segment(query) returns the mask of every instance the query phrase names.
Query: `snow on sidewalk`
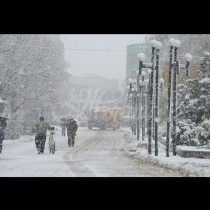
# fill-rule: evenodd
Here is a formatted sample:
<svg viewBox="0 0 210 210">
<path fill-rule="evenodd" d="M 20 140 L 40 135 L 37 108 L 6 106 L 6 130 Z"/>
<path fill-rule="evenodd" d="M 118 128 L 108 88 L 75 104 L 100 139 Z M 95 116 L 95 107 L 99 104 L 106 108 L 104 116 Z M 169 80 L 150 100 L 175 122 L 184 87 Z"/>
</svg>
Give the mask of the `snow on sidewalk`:
<svg viewBox="0 0 210 210">
<path fill-rule="evenodd" d="M 147 145 L 147 138 L 144 142 L 140 141 L 137 141 L 134 135 L 133 135 L 127 130 L 123 136 L 124 140 L 124 152 L 129 156 L 139 161 L 144 162 L 150 163 L 150 164 L 162 167 L 169 170 L 178 171 L 182 176 L 187 177 L 210 177 L 210 159 L 190 158 L 184 158 L 178 155 L 174 156 L 170 151 L 170 157 L 166 157 L 166 151 L 162 148 L 159 147 L 158 156 L 154 156 L 154 145 L 152 142 L 152 155 L 148 154 Z"/>
</svg>

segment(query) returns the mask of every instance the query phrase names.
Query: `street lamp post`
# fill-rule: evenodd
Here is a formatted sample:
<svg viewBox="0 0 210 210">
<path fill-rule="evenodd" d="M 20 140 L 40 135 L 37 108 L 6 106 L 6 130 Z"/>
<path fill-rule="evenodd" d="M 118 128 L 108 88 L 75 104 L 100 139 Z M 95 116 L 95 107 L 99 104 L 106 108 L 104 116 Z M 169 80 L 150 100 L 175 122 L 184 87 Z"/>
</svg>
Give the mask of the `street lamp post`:
<svg viewBox="0 0 210 210">
<path fill-rule="evenodd" d="M 172 94 L 173 102 L 172 119 L 173 124 L 172 135 L 173 152 L 174 157 L 176 154 L 176 117 L 177 113 L 176 111 L 177 103 L 176 105 L 177 99 L 176 100 L 177 96 L 176 97 L 177 90 L 177 74 L 179 71 L 177 63 L 177 53 L 178 47 L 174 47 L 174 60 L 173 65 L 174 63 L 173 73 L 173 77 Z"/>
<path fill-rule="evenodd" d="M 151 154 L 151 146 L 152 134 L 152 130 L 153 118 L 155 117 L 157 118 L 158 116 L 158 97 L 159 97 L 158 93 L 159 75 L 159 51 L 162 47 L 162 44 L 159 42 L 155 40 L 152 40 L 150 43 L 152 47 L 152 55 L 151 62 L 152 64 L 150 80 L 150 84 L 149 107 L 149 121 L 148 126 L 149 131 L 148 132 L 148 153 Z M 156 118 L 154 127 L 155 135 L 154 134 L 155 140 L 155 154 L 157 157 L 158 153 L 158 122 Z M 155 102 L 154 106 L 153 106 L 153 99 L 154 95 L 153 91 L 154 87 L 153 82 L 154 84 L 154 69 L 156 72 L 156 86 L 155 93 L 156 99 L 155 97 Z M 153 107 L 155 107 L 154 111 L 152 114 Z M 153 116 L 154 113 L 154 117 Z"/>
<path fill-rule="evenodd" d="M 170 105 L 171 101 L 171 76 L 172 66 L 172 62 L 173 54 L 172 56 L 173 48 L 174 47 L 170 46 L 170 52 L 169 67 L 169 78 L 168 83 L 169 81 L 168 88 L 168 105 L 167 120 L 167 129 L 166 144 L 166 157 L 169 157 L 169 143 L 170 127 L 170 109 L 171 103 Z"/>
<path fill-rule="evenodd" d="M 136 119 L 136 93 L 135 80 L 134 80 L 130 78 L 129 81 L 129 93 L 128 93 L 130 97 L 131 101 L 131 126 L 132 134 L 136 135 L 136 121 L 135 123 Z"/>
<path fill-rule="evenodd" d="M 159 112 L 158 114 L 159 110 L 158 108 L 159 104 L 159 99 L 158 101 L 159 97 L 159 49 L 156 49 L 156 68 L 155 66 L 156 73 L 156 77 L 155 94 L 155 111 L 154 109 L 155 113 L 155 126 L 154 124 L 155 128 L 154 130 L 155 134 L 154 136 L 155 138 L 155 156 L 159 155 L 158 154 L 158 118 Z"/>
<path fill-rule="evenodd" d="M 140 98 L 142 90 L 142 84 L 141 86 L 139 82 L 140 78 L 141 74 L 142 76 L 142 69 L 144 65 L 143 66 L 143 62 L 145 59 L 145 55 L 143 53 L 139 53 L 137 56 L 139 60 L 139 69 L 137 73 L 137 140 L 141 139 L 140 138 L 140 113 L 139 115 L 140 111 L 139 113 L 140 109 L 139 111 L 140 107 Z"/>
<path fill-rule="evenodd" d="M 146 74 L 143 70 L 142 75 L 142 95 L 141 93 L 142 99 L 142 141 L 144 141 L 145 135 L 145 113 L 146 109 L 145 104 L 145 96 L 146 92 L 145 83 L 146 85 L 145 76 Z"/>
<path fill-rule="evenodd" d="M 151 154 L 151 149 L 152 133 L 152 111 L 153 103 L 152 105 L 153 97 L 153 82 L 154 66 L 155 50 L 154 46 L 153 48 L 152 46 L 152 55 L 151 62 L 152 64 L 150 77 L 149 92 L 149 105 L 148 122 L 148 153 Z"/>
<path fill-rule="evenodd" d="M 169 149 L 170 129 L 170 125 L 171 105 L 171 90 L 172 92 L 172 121 L 173 125 L 172 132 L 172 136 L 173 154 L 175 157 L 176 153 L 176 146 L 177 142 L 176 135 L 176 127 L 177 111 L 176 113 L 177 107 L 177 81 L 177 74 L 179 74 L 180 67 L 181 65 L 177 59 L 178 52 L 178 48 L 179 48 L 181 44 L 180 41 L 173 38 L 169 40 L 170 46 L 170 51 L 169 70 L 169 76 L 168 95 L 168 103 L 167 122 L 167 127 L 166 146 L 166 157 L 169 157 Z M 189 54 L 185 54 L 185 58 L 187 62 L 185 67 L 187 77 L 189 74 L 189 63 L 192 59 L 192 56 Z M 173 78 L 172 77 L 172 72 L 173 74 Z M 173 80 L 173 82 L 172 83 L 172 78 Z"/>
<path fill-rule="evenodd" d="M 137 131 L 136 132 L 137 128 L 137 114 L 136 116 L 137 110 L 137 82 L 134 78 L 133 83 L 134 86 L 133 87 L 133 92 L 134 98 L 133 96 L 134 101 L 133 99 L 133 103 L 134 109 L 133 107 L 134 113 L 134 135 L 136 135 Z"/>
<path fill-rule="evenodd" d="M 151 137 L 152 131 L 151 133 L 152 116 L 152 108 L 153 86 L 153 77 L 154 61 L 155 51 L 155 47 L 152 47 L 152 63 L 146 64 L 145 62 L 143 65 L 144 58 L 145 60 L 145 55 L 142 53 L 137 54 L 140 61 L 142 69 L 143 68 L 147 68 L 151 69 L 151 74 L 149 74 L 149 82 L 150 80 L 149 88 L 148 93 L 149 91 L 149 96 L 148 113 L 148 118 L 149 122 L 148 123 L 148 127 L 149 131 L 148 132 L 149 136 L 148 141 L 148 153 L 151 154 Z M 144 79 L 143 75 L 142 77 L 143 81 Z M 139 73 L 142 74 L 142 71 Z"/>
</svg>

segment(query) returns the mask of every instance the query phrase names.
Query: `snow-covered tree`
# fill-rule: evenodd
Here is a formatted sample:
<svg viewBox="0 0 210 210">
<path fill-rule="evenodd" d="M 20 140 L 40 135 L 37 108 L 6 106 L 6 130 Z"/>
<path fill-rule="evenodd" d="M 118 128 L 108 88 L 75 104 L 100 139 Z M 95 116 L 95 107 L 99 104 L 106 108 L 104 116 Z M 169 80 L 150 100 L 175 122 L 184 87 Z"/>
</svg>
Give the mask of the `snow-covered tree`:
<svg viewBox="0 0 210 210">
<path fill-rule="evenodd" d="M 200 69 L 202 73 L 206 73 L 210 74 L 210 53 L 205 51 L 204 53 L 204 57 L 201 58 L 201 62 L 202 60 L 200 67 L 202 68 Z"/>
<path fill-rule="evenodd" d="M 185 86 L 181 89 L 179 89 L 179 92 L 182 92 L 184 95 L 184 99 L 180 104 L 178 108 L 178 114 L 179 118 L 189 119 L 197 124 L 198 124 L 202 123 L 204 119 L 210 119 L 210 80 L 209 76 L 204 78 L 200 80 L 196 79 L 193 79 L 187 80 L 187 84 L 189 84 L 189 86 Z"/>
<path fill-rule="evenodd" d="M 10 117 L 8 123 L 8 129 L 10 132 L 9 138 L 15 138 L 13 133 L 17 133 L 19 128 L 24 124 L 30 123 L 25 119 L 29 118 L 34 121 L 38 120 L 39 115 L 50 116 L 53 108 L 58 100 L 62 92 L 58 93 L 57 89 L 65 78 L 64 74 L 65 70 L 64 51 L 64 47 L 58 35 L 26 35 L 16 34 L 14 35 L 0 35 L 0 59 L 1 63 L 0 86 L 0 93 L 8 102 Z M 30 118 L 30 116 L 34 116 L 34 118 Z"/>
<path fill-rule="evenodd" d="M 208 51 L 208 50 L 210 46 L 210 35 L 202 34 L 154 34 L 152 35 L 148 35 L 146 39 L 148 43 L 151 40 L 155 39 L 159 41 L 163 44 L 163 46 L 160 53 L 160 60 L 161 58 L 160 64 L 161 76 L 164 80 L 163 94 L 160 95 L 160 120 L 161 122 L 165 122 L 167 118 L 167 104 L 168 96 L 167 98 L 168 86 L 168 82 L 169 74 L 168 76 L 169 68 L 169 41 L 172 37 L 173 38 L 180 40 L 181 44 L 180 48 L 179 49 L 179 54 L 178 59 L 182 65 L 186 63 L 185 58 L 185 54 L 189 52 L 193 55 L 193 60 L 190 64 L 190 74 L 188 78 L 186 75 L 186 70 L 181 70 L 179 75 L 177 77 L 177 84 L 185 84 L 186 79 L 193 79 L 197 78 L 199 79 L 202 77 L 198 74 L 197 70 L 200 69 L 200 56 L 204 51 Z M 177 94 L 177 104 L 178 104 L 182 101 L 180 97 L 182 97 L 182 95 Z"/>
<path fill-rule="evenodd" d="M 178 122 L 177 140 L 177 145 L 182 145 L 195 146 L 199 144 L 199 142 L 197 136 L 197 128 L 195 123 L 192 123 L 181 121 Z"/>
<path fill-rule="evenodd" d="M 210 75 L 208 63 L 207 64 L 209 54 L 205 52 L 205 56 L 202 60 L 200 65 L 203 78 L 188 79 L 185 84 L 179 84 L 177 88 L 178 88 L 178 92 L 180 97 L 180 103 L 177 110 L 178 114 L 178 119 L 181 124 L 178 124 L 182 133 L 178 133 L 178 136 L 183 135 L 185 136 L 185 141 L 183 138 L 182 143 L 187 142 L 191 137 L 186 133 L 189 133 L 189 129 L 194 130 L 199 128 L 199 132 L 196 135 L 201 145 L 207 143 L 209 136 L 209 131 L 210 125 L 208 128 L 207 124 L 209 123 L 210 115 Z M 187 140 L 186 136 L 190 137 Z M 193 126 L 193 129 L 189 128 Z"/>
</svg>

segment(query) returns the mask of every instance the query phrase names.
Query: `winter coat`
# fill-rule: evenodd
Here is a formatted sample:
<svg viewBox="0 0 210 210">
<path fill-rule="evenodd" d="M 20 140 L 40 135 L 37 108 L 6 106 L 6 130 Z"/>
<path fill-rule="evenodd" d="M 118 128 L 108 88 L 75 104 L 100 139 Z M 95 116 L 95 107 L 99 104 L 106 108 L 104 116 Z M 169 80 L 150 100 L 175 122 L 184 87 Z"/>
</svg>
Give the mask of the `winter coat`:
<svg viewBox="0 0 210 210">
<path fill-rule="evenodd" d="M 66 128 L 67 126 L 67 135 L 70 136 L 70 134 L 76 134 L 76 132 L 78 128 L 77 124 L 75 123 L 77 122 L 72 121 L 74 122 L 71 122 L 67 123 Z"/>
<path fill-rule="evenodd" d="M 38 123 L 35 125 L 35 131 L 38 136 L 44 135 L 45 137 L 46 135 L 47 129 L 51 128 L 50 127 L 49 124 L 45 123 L 47 122 L 42 121 Z"/>
<path fill-rule="evenodd" d="M 66 127 L 66 123 L 65 122 L 61 122 L 60 125 L 62 129 L 65 129 Z"/>
<path fill-rule="evenodd" d="M 1 118 L 0 116 L 0 142 L 2 142 L 4 140 L 5 136 L 5 135 L 4 131 L 7 126 L 6 119 L 5 118 Z"/>
</svg>

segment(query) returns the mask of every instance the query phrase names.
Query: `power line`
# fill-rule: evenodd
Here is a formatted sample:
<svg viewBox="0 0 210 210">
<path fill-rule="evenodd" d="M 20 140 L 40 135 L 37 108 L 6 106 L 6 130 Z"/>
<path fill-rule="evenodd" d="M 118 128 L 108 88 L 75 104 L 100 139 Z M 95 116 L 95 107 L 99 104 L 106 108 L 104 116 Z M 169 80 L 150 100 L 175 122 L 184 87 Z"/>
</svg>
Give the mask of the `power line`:
<svg viewBox="0 0 210 210">
<path fill-rule="evenodd" d="M 65 50 L 76 51 L 118 51 L 125 52 L 126 50 L 111 49 L 75 49 L 65 48 Z"/>
<path fill-rule="evenodd" d="M 121 52 L 132 51 L 140 51 L 137 49 L 131 49 L 127 50 L 119 49 L 90 49 L 74 48 L 66 48 L 64 47 L 65 50 L 76 51 L 114 51 L 118 52 L 117 51 Z M 5 43 L 5 45 L 10 45 L 14 46 L 27 47 L 42 48 L 56 49 L 54 46 L 54 48 L 46 46 L 42 46 L 26 45 L 22 45 L 9 43 Z"/>
<path fill-rule="evenodd" d="M 99 51 L 104 52 L 102 51 L 106 52 L 107 50 L 107 52 L 111 51 L 116 52 L 121 52 L 136 51 L 137 51 L 138 53 L 139 49 L 128 49 L 124 50 L 120 49 L 122 50 L 118 49 L 87 49 L 83 48 L 85 49 L 80 48 L 82 49 L 76 48 L 66 48 L 64 47 L 65 50 L 74 51 Z M 21 45 L 9 43 L 5 43 L 5 45 L 11 45 L 15 46 L 28 47 L 41 48 L 56 49 L 55 47 L 40 46 L 26 45 Z M 195 58 L 199 58 L 202 56 L 194 55 L 192 56 Z M 162 55 L 169 55 L 166 53 L 162 53 Z M 179 55 L 182 57 L 184 57 L 184 55 Z"/>
</svg>

